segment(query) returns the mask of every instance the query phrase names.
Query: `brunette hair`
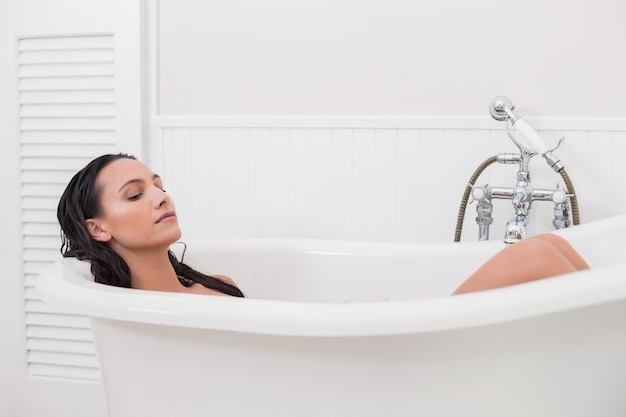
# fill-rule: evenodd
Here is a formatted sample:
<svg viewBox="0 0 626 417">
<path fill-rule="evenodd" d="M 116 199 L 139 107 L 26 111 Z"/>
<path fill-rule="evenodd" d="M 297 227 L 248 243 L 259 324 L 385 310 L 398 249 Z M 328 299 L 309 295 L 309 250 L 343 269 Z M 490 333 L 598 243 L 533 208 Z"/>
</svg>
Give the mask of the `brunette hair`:
<svg viewBox="0 0 626 417">
<path fill-rule="evenodd" d="M 96 158 L 75 174 L 68 184 L 60 199 L 57 210 L 57 218 L 61 227 L 61 252 L 64 257 L 73 257 L 91 262 L 91 270 L 96 282 L 108 285 L 131 288 L 131 272 L 126 262 L 107 243 L 94 240 L 86 228 L 86 219 L 99 217 L 103 213 L 100 201 L 101 190 L 97 183 L 97 178 L 100 171 L 115 160 L 125 158 L 137 160 L 134 156 L 122 153 L 117 154 L 107 154 Z M 243 293 L 236 287 L 215 277 L 200 273 L 177 259 L 172 251 L 168 249 L 168 257 L 177 275 L 211 289 L 233 296 L 244 297 Z"/>
</svg>

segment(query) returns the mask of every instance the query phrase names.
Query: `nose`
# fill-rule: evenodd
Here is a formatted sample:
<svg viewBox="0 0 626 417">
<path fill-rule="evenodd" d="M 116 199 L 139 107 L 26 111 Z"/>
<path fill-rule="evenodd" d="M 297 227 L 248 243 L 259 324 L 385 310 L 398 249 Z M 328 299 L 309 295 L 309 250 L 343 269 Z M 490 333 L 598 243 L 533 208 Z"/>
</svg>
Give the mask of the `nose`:
<svg viewBox="0 0 626 417">
<path fill-rule="evenodd" d="M 161 207 L 165 205 L 169 202 L 171 201 L 171 200 L 168 194 L 163 190 L 157 187 L 153 187 L 154 196 L 154 200 L 155 204 L 157 207 Z"/>
</svg>

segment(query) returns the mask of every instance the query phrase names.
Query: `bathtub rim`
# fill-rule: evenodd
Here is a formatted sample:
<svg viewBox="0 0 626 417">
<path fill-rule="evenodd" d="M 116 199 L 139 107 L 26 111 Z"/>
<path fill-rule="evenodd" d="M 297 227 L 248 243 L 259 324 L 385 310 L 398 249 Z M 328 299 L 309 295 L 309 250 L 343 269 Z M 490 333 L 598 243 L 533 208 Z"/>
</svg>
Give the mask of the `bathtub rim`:
<svg viewBox="0 0 626 417">
<path fill-rule="evenodd" d="M 340 303 L 298 302 L 262 299 L 221 297 L 203 295 L 150 291 L 122 288 L 95 283 L 90 279 L 89 263 L 68 257 L 51 265 L 40 275 L 36 287 L 38 295 L 42 300 L 67 312 L 86 315 L 91 317 L 160 325 L 271 335 L 322 337 L 377 336 L 436 332 L 491 325 L 607 303 L 626 300 L 626 264 L 617 264 L 536 281 L 519 285 L 474 293 L 433 298 L 375 303 Z M 64 274 L 64 268 L 82 268 L 82 274 Z"/>
</svg>

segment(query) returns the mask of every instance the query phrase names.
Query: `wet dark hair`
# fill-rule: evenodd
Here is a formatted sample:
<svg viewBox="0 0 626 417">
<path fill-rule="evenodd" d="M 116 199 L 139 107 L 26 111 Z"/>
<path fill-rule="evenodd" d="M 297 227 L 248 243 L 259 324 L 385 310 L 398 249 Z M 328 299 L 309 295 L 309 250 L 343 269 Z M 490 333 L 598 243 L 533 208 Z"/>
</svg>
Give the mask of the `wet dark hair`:
<svg viewBox="0 0 626 417">
<path fill-rule="evenodd" d="M 64 257 L 73 257 L 91 262 L 91 270 L 96 282 L 114 286 L 131 288 L 131 272 L 126 262 L 107 243 L 98 241 L 92 238 L 87 229 L 86 224 L 87 219 L 99 217 L 102 213 L 102 207 L 100 203 L 101 190 L 97 183 L 97 178 L 100 171 L 114 161 L 124 158 L 136 160 L 134 156 L 122 153 L 117 154 L 107 154 L 96 158 L 75 174 L 68 184 L 60 199 L 57 210 L 57 218 L 61 227 L 61 252 Z M 183 278 L 180 282 L 187 286 L 193 283 L 198 283 L 208 288 L 233 296 L 244 297 L 243 293 L 236 287 L 215 277 L 200 273 L 177 259 L 171 250 L 168 250 L 169 259 L 177 275 Z"/>
</svg>

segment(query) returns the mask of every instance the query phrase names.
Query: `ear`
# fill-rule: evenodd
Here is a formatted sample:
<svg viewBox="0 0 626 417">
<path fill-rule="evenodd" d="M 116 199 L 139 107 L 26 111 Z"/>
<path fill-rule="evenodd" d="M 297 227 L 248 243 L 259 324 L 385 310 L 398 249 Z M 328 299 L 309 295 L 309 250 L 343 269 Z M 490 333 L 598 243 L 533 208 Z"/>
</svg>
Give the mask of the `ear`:
<svg viewBox="0 0 626 417">
<path fill-rule="evenodd" d="M 86 219 L 86 225 L 88 232 L 94 240 L 104 242 L 108 242 L 111 238 L 111 234 L 109 233 L 105 223 L 101 220 L 97 219 Z"/>
</svg>

